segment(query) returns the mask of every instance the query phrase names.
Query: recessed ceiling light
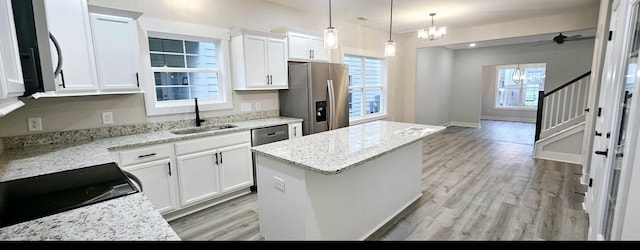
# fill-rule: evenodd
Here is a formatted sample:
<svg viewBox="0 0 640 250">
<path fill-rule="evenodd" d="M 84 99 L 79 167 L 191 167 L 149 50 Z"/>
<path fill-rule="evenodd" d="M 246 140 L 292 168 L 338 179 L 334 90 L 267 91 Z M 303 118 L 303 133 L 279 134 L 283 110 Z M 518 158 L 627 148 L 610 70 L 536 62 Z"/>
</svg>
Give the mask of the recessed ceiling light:
<svg viewBox="0 0 640 250">
<path fill-rule="evenodd" d="M 471 43 L 470 42 L 469 47 L 476 47 L 477 44 L 475 43 Z"/>
<path fill-rule="evenodd" d="M 364 17 L 359 17 L 355 19 L 358 19 L 356 20 L 364 21 L 368 21 L 368 18 Z"/>
</svg>

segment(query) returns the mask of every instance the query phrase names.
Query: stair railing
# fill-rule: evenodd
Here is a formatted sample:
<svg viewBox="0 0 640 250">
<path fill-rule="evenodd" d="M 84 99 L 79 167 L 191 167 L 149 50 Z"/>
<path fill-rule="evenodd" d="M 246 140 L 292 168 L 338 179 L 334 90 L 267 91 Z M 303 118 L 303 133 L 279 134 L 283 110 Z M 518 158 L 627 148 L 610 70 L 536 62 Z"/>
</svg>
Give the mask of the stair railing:
<svg viewBox="0 0 640 250">
<path fill-rule="evenodd" d="M 540 139 L 545 132 L 552 131 L 567 125 L 571 125 L 571 121 L 584 117 L 586 104 L 589 91 L 589 86 L 591 71 L 582 75 L 548 92 L 540 91 L 539 95 L 536 124 L 536 142 Z"/>
</svg>

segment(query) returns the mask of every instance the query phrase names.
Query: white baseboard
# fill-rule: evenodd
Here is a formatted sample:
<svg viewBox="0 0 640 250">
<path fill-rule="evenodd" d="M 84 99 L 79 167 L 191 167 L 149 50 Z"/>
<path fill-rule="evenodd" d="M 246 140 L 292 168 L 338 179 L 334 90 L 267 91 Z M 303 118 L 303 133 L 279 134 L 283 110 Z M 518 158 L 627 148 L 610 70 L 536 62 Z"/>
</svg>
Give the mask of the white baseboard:
<svg viewBox="0 0 640 250">
<path fill-rule="evenodd" d="M 483 120 L 491 120 L 508 121 L 519 122 L 536 123 L 536 119 L 532 119 L 513 117 L 509 117 L 491 116 L 486 116 L 485 115 L 481 116 L 482 121 Z"/>
<path fill-rule="evenodd" d="M 576 154 L 571 154 L 558 152 L 546 151 L 542 151 L 540 152 L 536 152 L 536 154 L 533 158 L 539 159 L 550 160 L 581 165 L 582 155 Z"/>
<path fill-rule="evenodd" d="M 472 123 L 464 122 L 450 121 L 449 124 L 449 126 L 454 126 L 467 127 L 476 128 L 480 128 L 480 123 Z"/>
</svg>

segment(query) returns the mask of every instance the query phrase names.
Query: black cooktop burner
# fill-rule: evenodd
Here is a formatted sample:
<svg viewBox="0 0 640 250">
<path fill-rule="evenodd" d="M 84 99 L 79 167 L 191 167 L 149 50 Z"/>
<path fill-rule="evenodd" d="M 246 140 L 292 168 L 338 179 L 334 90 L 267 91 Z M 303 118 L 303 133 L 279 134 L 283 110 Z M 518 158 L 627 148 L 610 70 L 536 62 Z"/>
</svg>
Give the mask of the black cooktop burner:
<svg viewBox="0 0 640 250">
<path fill-rule="evenodd" d="M 84 206 L 122 196 L 140 192 L 131 181 L 114 162 L 100 165 L 31 177 L 4 182 L 0 182 L 0 227 L 4 227 Z"/>
</svg>

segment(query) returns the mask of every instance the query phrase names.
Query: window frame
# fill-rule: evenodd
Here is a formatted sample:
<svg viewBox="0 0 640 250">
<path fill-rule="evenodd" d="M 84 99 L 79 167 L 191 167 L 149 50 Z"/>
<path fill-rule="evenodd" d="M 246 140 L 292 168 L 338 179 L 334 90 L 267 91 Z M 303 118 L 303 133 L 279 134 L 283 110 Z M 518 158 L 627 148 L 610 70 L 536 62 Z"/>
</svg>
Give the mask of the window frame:
<svg viewBox="0 0 640 250">
<path fill-rule="evenodd" d="M 505 110 L 532 111 L 537 111 L 538 106 L 524 106 L 526 95 L 526 82 L 518 84 L 519 102 L 519 106 L 498 106 L 500 86 L 500 71 L 508 69 L 514 69 L 519 66 L 524 71 L 528 68 L 544 68 L 545 72 L 541 79 L 543 79 L 541 84 L 538 88 L 538 92 L 545 89 L 544 88 L 546 76 L 546 63 L 526 63 L 522 64 L 497 65 L 494 73 L 495 75 L 493 83 L 494 90 L 493 95 L 494 93 L 493 103 L 494 109 Z"/>
<path fill-rule="evenodd" d="M 142 69 L 143 77 L 140 82 L 144 93 L 145 108 L 147 116 L 151 116 L 188 113 L 193 113 L 195 109 L 195 103 L 193 99 L 185 100 L 161 101 L 157 101 L 154 72 L 176 72 L 175 68 L 151 67 L 151 54 L 149 42 L 149 37 L 200 42 L 207 42 L 214 43 L 216 47 L 216 61 L 217 69 L 213 70 L 204 70 L 206 73 L 212 71 L 217 73 L 218 81 L 219 99 L 215 100 L 198 100 L 199 110 L 203 111 L 224 110 L 233 109 L 232 88 L 229 53 L 229 39 L 228 31 L 211 27 L 192 24 L 178 23 L 170 21 L 148 18 L 140 22 L 145 29 L 140 40 L 141 54 L 144 64 Z M 203 72 L 201 69 L 186 68 L 186 64 L 179 72 L 192 73 L 196 73 Z M 210 34 L 220 34 L 218 36 Z M 185 50 L 183 55 L 187 54 Z"/>
<path fill-rule="evenodd" d="M 368 53 L 344 53 L 342 57 L 343 64 L 345 57 L 356 57 L 360 59 L 362 66 L 362 86 L 349 86 L 350 93 L 352 89 L 360 89 L 362 92 L 362 107 L 360 111 L 361 116 L 355 117 L 349 117 L 350 125 L 358 124 L 376 120 L 386 119 L 387 117 L 388 79 L 387 75 L 388 65 L 386 58 Z M 380 60 L 380 85 L 371 85 L 367 86 L 365 74 L 366 59 Z M 381 93 L 380 108 L 378 113 L 367 114 L 366 111 L 367 106 L 366 103 L 366 93 L 367 89 L 381 89 Z"/>
</svg>

